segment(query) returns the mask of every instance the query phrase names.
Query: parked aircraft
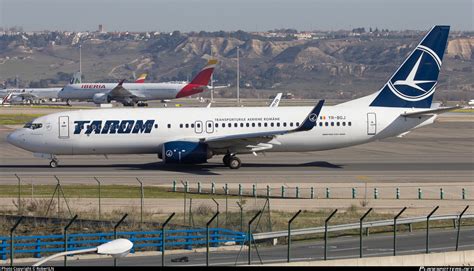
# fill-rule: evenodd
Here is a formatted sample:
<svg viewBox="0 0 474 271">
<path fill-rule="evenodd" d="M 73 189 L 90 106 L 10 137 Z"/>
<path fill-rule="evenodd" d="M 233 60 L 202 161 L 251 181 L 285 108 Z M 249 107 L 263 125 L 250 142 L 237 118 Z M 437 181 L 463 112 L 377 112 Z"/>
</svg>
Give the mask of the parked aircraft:
<svg viewBox="0 0 474 271">
<path fill-rule="evenodd" d="M 207 89 L 207 85 L 217 63 L 217 60 L 209 60 L 207 64 L 195 77 L 191 82 L 176 82 L 154 83 L 125 83 L 122 79 L 118 84 L 110 83 L 91 83 L 69 84 L 64 87 L 58 94 L 59 98 L 66 100 L 81 100 L 92 101 L 97 104 L 104 104 L 109 103 L 114 100 L 121 103 L 126 106 L 132 106 L 138 103 L 141 105 L 147 105 L 143 102 L 150 100 L 169 100 L 188 96 L 199 93 Z"/>
</svg>

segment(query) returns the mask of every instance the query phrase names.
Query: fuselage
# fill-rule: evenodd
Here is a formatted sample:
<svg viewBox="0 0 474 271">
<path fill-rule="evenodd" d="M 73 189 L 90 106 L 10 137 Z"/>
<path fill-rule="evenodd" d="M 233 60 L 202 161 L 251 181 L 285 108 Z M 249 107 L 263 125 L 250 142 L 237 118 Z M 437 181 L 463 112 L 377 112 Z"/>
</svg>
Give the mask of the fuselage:
<svg viewBox="0 0 474 271">
<path fill-rule="evenodd" d="M 49 99 L 58 98 L 58 94 L 61 90 L 62 88 L 18 88 L 13 89 L 1 89 L 0 91 L 0 95 L 3 96 L 10 94 L 8 93 L 13 93 L 12 99 L 13 98 L 17 97 L 20 95 L 31 96 L 29 97 L 40 99 Z"/>
<path fill-rule="evenodd" d="M 36 153 L 61 154 L 123 154 L 160 153 L 163 144 L 171 141 L 232 135 L 295 129 L 304 119 L 312 107 L 255 107 L 207 108 L 107 109 L 83 110 L 58 113 L 38 118 L 32 122 L 42 126 L 36 129 L 23 128 L 16 131 L 8 138 L 11 143 Z M 340 148 L 360 144 L 387 137 L 395 136 L 420 126 L 432 123 L 435 117 L 409 118 L 400 117 L 402 108 L 355 108 L 343 104 L 335 106 L 324 106 L 320 114 L 315 127 L 307 131 L 278 135 L 271 141 L 272 147 L 265 151 L 274 152 L 314 151 Z M 227 151 L 215 148 L 212 154 L 223 154 Z"/>
<path fill-rule="evenodd" d="M 175 83 L 124 83 L 123 87 L 132 93 L 137 97 L 137 100 L 154 100 L 175 99 L 180 91 L 188 84 L 185 82 Z M 59 92 L 59 96 L 61 99 L 84 100 L 89 101 L 93 100 L 94 95 L 98 93 L 108 93 L 117 86 L 117 83 L 82 83 L 80 84 L 70 84 L 65 86 L 63 90 Z"/>
</svg>

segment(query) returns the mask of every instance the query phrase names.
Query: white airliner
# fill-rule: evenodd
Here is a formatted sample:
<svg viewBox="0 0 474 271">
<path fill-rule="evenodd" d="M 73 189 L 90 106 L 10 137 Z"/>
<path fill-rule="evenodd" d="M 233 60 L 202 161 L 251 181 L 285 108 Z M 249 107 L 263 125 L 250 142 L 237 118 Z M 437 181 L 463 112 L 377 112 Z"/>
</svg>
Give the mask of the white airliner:
<svg viewBox="0 0 474 271">
<path fill-rule="evenodd" d="M 124 83 L 124 79 L 118 83 L 91 83 L 69 84 L 64 87 L 58 94 L 59 98 L 66 100 L 81 100 L 92 101 L 97 104 L 102 104 L 109 103 L 113 100 L 120 102 L 127 106 L 132 106 L 139 102 L 151 100 L 166 100 L 184 97 L 199 93 L 207 89 L 209 80 L 217 63 L 217 60 L 210 59 L 207 64 L 196 76 L 191 82 L 142 83 Z"/>
<path fill-rule="evenodd" d="M 53 100 L 58 98 L 58 94 L 62 88 L 17 88 L 13 89 L 4 89 L 0 90 L 0 96 L 4 97 L 2 100 L 2 104 L 28 103 L 39 103 L 45 100 Z"/>
<path fill-rule="evenodd" d="M 241 167 L 241 161 L 236 155 L 241 154 L 268 152 L 300 152 L 326 150 L 358 145 L 380 139 L 405 134 L 414 129 L 433 123 L 438 114 L 458 107 L 441 108 L 432 103 L 434 93 L 449 32 L 449 26 L 435 26 L 425 37 L 383 87 L 376 93 L 334 106 L 323 106 L 324 100 L 319 101 L 314 107 L 252 107 L 210 108 L 102 109 L 62 112 L 40 117 L 9 135 L 7 139 L 11 144 L 35 153 L 39 157 L 51 159 L 50 166 L 55 168 L 58 164 L 57 155 L 104 154 L 131 154 L 154 153 L 166 163 L 204 163 L 214 155 L 224 155 L 223 163 L 233 169 Z"/>
</svg>

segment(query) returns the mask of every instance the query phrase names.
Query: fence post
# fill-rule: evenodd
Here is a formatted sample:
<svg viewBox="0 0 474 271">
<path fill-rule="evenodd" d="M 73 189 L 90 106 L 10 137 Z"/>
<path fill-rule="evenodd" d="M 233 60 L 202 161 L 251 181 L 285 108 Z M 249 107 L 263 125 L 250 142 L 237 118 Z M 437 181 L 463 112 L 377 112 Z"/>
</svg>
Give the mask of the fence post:
<svg viewBox="0 0 474 271">
<path fill-rule="evenodd" d="M 397 226 L 397 220 L 407 208 L 408 207 L 404 207 L 394 218 L 394 225 L 393 229 L 394 231 L 393 248 L 393 256 L 396 256 L 396 242 Z"/>
<path fill-rule="evenodd" d="M 99 178 L 94 177 L 95 180 L 98 184 L 98 202 L 99 210 L 98 208 L 99 212 L 99 220 L 101 220 L 101 182 L 97 179 Z"/>
<path fill-rule="evenodd" d="M 137 177 L 136 179 L 139 183 L 140 184 L 141 198 L 141 202 L 140 207 L 141 205 L 140 212 L 140 220 L 141 224 L 140 227 L 144 226 L 143 225 L 143 213 L 144 197 L 144 193 L 143 182 Z"/>
<path fill-rule="evenodd" d="M 287 261 L 289 264 L 291 255 L 290 256 L 291 248 L 291 224 L 296 217 L 302 212 L 301 208 L 288 222 L 288 239 L 287 256 Z"/>
<path fill-rule="evenodd" d="M 436 211 L 439 207 L 440 206 L 436 206 L 427 217 L 426 232 L 426 252 L 428 255 L 429 251 L 429 222 L 430 218 Z"/>
<path fill-rule="evenodd" d="M 255 197 L 256 197 L 256 186 L 254 183 L 252 186 L 252 196 Z"/>
<path fill-rule="evenodd" d="M 168 223 L 173 217 L 175 215 L 174 211 L 162 225 L 161 231 L 162 243 L 161 242 L 162 247 L 161 251 L 162 261 L 162 267 L 166 266 L 165 265 L 165 228 Z"/>
<path fill-rule="evenodd" d="M 241 197 L 242 195 L 242 186 L 240 183 L 238 186 L 238 196 Z"/>
<path fill-rule="evenodd" d="M 206 224 L 206 266 L 209 266 L 209 234 L 210 236 L 209 230 L 209 226 L 216 217 L 218 217 L 219 213 L 218 211 Z"/>
<path fill-rule="evenodd" d="M 363 221 L 367 215 L 371 212 L 373 208 L 370 208 L 360 219 L 360 258 L 364 257 L 363 256 Z"/>
<path fill-rule="evenodd" d="M 422 199 L 422 189 L 420 188 L 418 188 L 418 199 Z"/>
<path fill-rule="evenodd" d="M 125 219 L 128 215 L 127 213 L 115 224 L 114 229 L 114 240 L 117 239 L 117 229 L 120 225 Z M 117 258 L 114 258 L 114 266 L 117 266 Z"/>
<path fill-rule="evenodd" d="M 266 194 L 267 198 L 271 196 L 271 190 L 269 185 L 267 185 L 266 188 Z"/>
<path fill-rule="evenodd" d="M 187 185 L 188 184 L 182 181 L 181 182 L 184 188 L 182 189 L 184 189 L 183 194 L 183 201 L 184 199 L 183 206 L 183 225 L 186 225 L 186 205 L 187 189 L 186 187 Z"/>
<path fill-rule="evenodd" d="M 338 210 L 339 209 L 335 209 L 326 219 L 325 221 L 325 225 L 324 242 L 324 260 L 327 260 L 327 251 L 328 233 L 328 223 L 331 218 L 335 215 Z"/>
<path fill-rule="evenodd" d="M 219 203 L 213 198 L 212 199 L 216 205 L 216 213 L 220 213 Z M 217 217 L 216 222 L 216 228 L 219 228 L 219 217 Z"/>
<path fill-rule="evenodd" d="M 462 199 L 465 200 L 466 198 L 466 189 L 464 188 L 462 188 Z"/>
<path fill-rule="evenodd" d="M 243 207 L 238 201 L 236 202 L 240 209 L 240 232 L 243 232 Z"/>
<path fill-rule="evenodd" d="M 299 198 L 299 188 L 297 185 L 295 189 L 296 190 L 295 192 L 296 196 L 295 194 L 296 198 Z"/>
<path fill-rule="evenodd" d="M 443 200 L 444 198 L 444 193 L 443 188 L 440 188 L 440 199 Z"/>
<path fill-rule="evenodd" d="M 248 265 L 251 265 L 251 242 L 253 238 L 252 239 L 252 234 L 251 225 L 256 218 L 260 215 L 262 211 L 261 210 L 256 213 L 256 214 L 248 223 L 248 233 L 247 237 L 248 241 Z"/>
<path fill-rule="evenodd" d="M 469 205 L 467 205 L 464 210 L 463 210 L 459 216 L 458 221 L 457 237 L 456 240 L 456 246 L 455 250 L 458 251 L 459 243 L 460 234 L 461 222 L 462 217 L 469 207 Z"/>
<path fill-rule="evenodd" d="M 197 193 L 200 194 L 201 194 L 202 189 L 201 186 L 201 182 L 198 182 L 197 185 Z"/>
<path fill-rule="evenodd" d="M 226 182 L 224 186 L 224 191 L 225 195 L 228 195 L 228 185 Z"/>
<path fill-rule="evenodd" d="M 172 192 L 176 192 L 177 191 L 176 188 L 176 182 L 174 179 L 172 182 Z"/>
<path fill-rule="evenodd" d="M 64 228 L 64 251 L 66 252 L 68 249 L 68 239 L 67 233 L 68 229 L 76 219 L 77 219 L 78 215 L 75 215 Z M 67 255 L 65 255 L 64 258 L 64 266 L 67 266 Z"/>
<path fill-rule="evenodd" d="M 213 182 L 211 182 L 211 194 L 215 194 L 215 183 Z"/>
<path fill-rule="evenodd" d="M 330 197 L 330 189 L 328 188 L 326 188 L 326 198 L 329 199 Z"/>
<path fill-rule="evenodd" d="M 283 186 L 281 186 L 281 197 L 284 198 L 285 198 L 285 187 Z"/>
<path fill-rule="evenodd" d="M 378 199 L 378 189 L 376 188 L 374 188 L 374 199 Z"/>
<path fill-rule="evenodd" d="M 357 194 L 356 189 L 357 188 L 352 188 L 352 199 L 355 199 L 357 195 L 356 192 Z"/>
<path fill-rule="evenodd" d="M 23 219 L 24 217 L 25 216 L 21 216 L 10 230 L 10 266 L 13 266 L 14 258 L 14 232 Z"/>
<path fill-rule="evenodd" d="M 396 190 L 396 199 L 400 199 L 400 188 L 397 187 Z"/>
<path fill-rule="evenodd" d="M 20 177 L 16 174 L 15 175 L 18 181 L 18 215 L 21 215 L 22 208 L 21 207 L 21 181 Z"/>
<path fill-rule="evenodd" d="M 314 199 L 314 187 L 311 187 L 310 190 L 310 198 L 313 199 Z"/>
</svg>

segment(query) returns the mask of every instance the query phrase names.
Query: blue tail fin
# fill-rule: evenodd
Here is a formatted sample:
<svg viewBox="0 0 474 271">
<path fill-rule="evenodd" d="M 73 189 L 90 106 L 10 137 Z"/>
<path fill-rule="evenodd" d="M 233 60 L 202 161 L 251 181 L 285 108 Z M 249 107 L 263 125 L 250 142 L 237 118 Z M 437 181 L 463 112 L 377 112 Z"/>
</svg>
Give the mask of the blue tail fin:
<svg viewBox="0 0 474 271">
<path fill-rule="evenodd" d="M 370 105 L 370 106 L 391 107 L 426 108 L 430 108 L 435 90 L 442 61 L 447 42 L 450 26 L 434 26 L 431 30 L 384 86 Z"/>
</svg>

